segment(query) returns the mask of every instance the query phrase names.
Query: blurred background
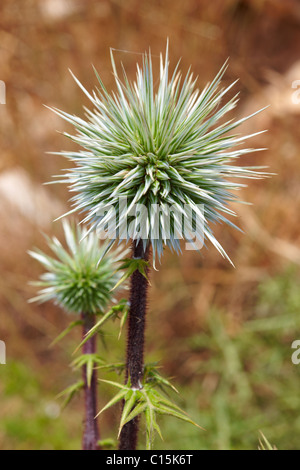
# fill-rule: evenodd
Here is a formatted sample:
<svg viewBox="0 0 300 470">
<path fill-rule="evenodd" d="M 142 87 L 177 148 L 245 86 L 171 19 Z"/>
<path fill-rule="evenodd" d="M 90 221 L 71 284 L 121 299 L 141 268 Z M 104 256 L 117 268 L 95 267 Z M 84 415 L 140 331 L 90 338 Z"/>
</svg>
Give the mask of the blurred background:
<svg viewBox="0 0 300 470">
<path fill-rule="evenodd" d="M 251 145 L 268 149 L 245 158 L 248 164 L 267 165 L 275 176 L 267 180 L 252 181 L 242 194 L 243 199 L 254 204 L 236 206 L 241 234 L 228 227 L 215 227 L 215 233 L 236 265 L 234 269 L 210 246 L 200 254 L 186 252 L 180 257 L 166 252 L 158 272 L 153 272 L 147 331 L 147 361 L 159 361 L 163 375 L 170 377 L 180 392 L 178 403 L 207 431 L 202 431 L 171 418 L 161 418 L 164 441 L 156 440 L 156 449 L 257 449 L 260 429 L 278 449 L 298 449 L 300 432 L 300 367 L 291 362 L 291 343 L 300 337 L 299 241 L 300 95 L 297 91 L 300 84 L 300 2 L 296 0 L 187 0 L 183 2 L 174 0 L 2 0 L 0 7 L 0 78 L 6 86 L 6 104 L 0 104 L 0 268 L 0 339 L 7 343 L 7 365 L 0 365 L 0 449 L 80 449 L 82 422 L 82 397 L 76 397 L 64 410 L 63 400 L 55 398 L 59 392 L 77 380 L 69 364 L 81 333 L 75 330 L 63 341 L 50 349 L 51 342 L 72 319 L 51 304 L 41 306 L 26 303 L 36 292 L 27 282 L 40 276 L 41 268 L 26 253 L 34 246 L 45 249 L 44 233 L 61 237 L 61 223 L 52 221 L 70 208 L 68 189 L 62 185 L 43 186 L 69 164 L 62 158 L 45 153 L 76 147 L 59 133 L 72 130 L 43 105 L 53 106 L 82 116 L 87 100 L 68 72 L 69 67 L 89 91 L 97 84 L 91 65 L 96 67 L 107 87 L 114 87 L 108 48 L 113 47 L 116 61 L 123 62 L 131 79 L 135 79 L 135 67 L 141 53 L 151 48 L 155 67 L 169 37 L 171 62 L 174 67 L 179 58 L 184 72 L 191 64 L 201 88 L 213 77 L 229 56 L 230 62 L 223 84 L 239 79 L 234 91 L 240 91 L 240 102 L 236 113 L 239 118 L 269 104 L 268 109 L 248 122 L 243 128 L 244 132 L 269 131 L 251 140 Z M 118 325 L 112 325 L 106 332 L 107 353 L 116 362 L 124 359 L 124 340 L 117 341 Z M 100 418 L 102 438 L 115 438 L 119 416 L 118 406 Z M 111 387 L 100 386 L 99 407 L 104 405 L 112 395 Z M 145 445 L 143 434 L 139 446 Z"/>
</svg>

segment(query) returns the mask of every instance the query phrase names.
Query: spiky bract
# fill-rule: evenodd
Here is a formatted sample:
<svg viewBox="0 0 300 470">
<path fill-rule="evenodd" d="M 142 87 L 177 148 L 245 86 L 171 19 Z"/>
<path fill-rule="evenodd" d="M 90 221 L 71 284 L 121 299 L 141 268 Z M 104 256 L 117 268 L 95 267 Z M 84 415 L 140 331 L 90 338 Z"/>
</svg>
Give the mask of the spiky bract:
<svg viewBox="0 0 300 470">
<path fill-rule="evenodd" d="M 51 238 L 47 237 L 48 245 L 56 257 L 45 254 L 42 250 L 29 251 L 30 255 L 42 264 L 47 271 L 40 276 L 40 280 L 32 283 L 40 288 L 39 295 L 31 300 L 42 302 L 53 300 L 69 312 L 93 314 L 103 313 L 108 304 L 112 299 L 111 291 L 120 278 L 120 272 L 114 272 L 117 268 L 116 263 L 121 256 L 120 249 L 116 251 L 111 250 L 104 258 L 105 245 L 100 246 L 96 233 L 87 234 L 86 228 L 82 228 L 78 225 L 73 227 L 65 220 L 63 226 L 67 248 L 65 248 L 56 237 Z"/>
<path fill-rule="evenodd" d="M 87 111 L 85 120 L 55 109 L 61 117 L 73 124 L 77 131 L 76 136 L 67 135 L 84 149 L 78 152 L 60 152 L 76 164 L 60 181 L 69 183 L 71 191 L 77 192 L 73 199 L 73 210 L 87 213 L 84 222 L 89 222 L 92 228 L 105 229 L 114 216 L 117 222 L 107 236 L 113 241 L 124 234 L 124 222 L 127 232 L 137 239 L 141 223 L 145 234 L 142 238 L 145 246 L 151 242 L 154 257 L 162 254 L 164 244 L 177 251 L 184 217 L 188 220 L 188 208 L 204 222 L 196 227 L 194 218 L 188 225 L 188 233 L 195 232 L 195 241 L 210 240 L 223 256 L 228 256 L 213 234 L 210 222 L 223 222 L 233 225 L 226 215 L 236 215 L 227 204 L 236 198 L 231 191 L 241 189 L 243 184 L 235 182 L 235 178 L 258 178 L 265 175 L 258 168 L 233 165 L 239 157 L 253 151 L 253 149 L 238 148 L 250 135 L 242 137 L 232 134 L 233 130 L 251 116 L 238 120 L 225 120 L 226 114 L 234 109 L 238 100 L 236 96 L 223 103 L 224 96 L 235 83 L 224 89 L 220 89 L 220 82 L 227 67 L 226 63 L 211 83 L 201 92 L 196 88 L 196 80 L 190 70 L 183 80 L 177 66 L 170 76 L 167 46 L 165 60 L 161 56 L 159 81 L 155 88 L 152 70 L 151 54 L 143 56 L 142 67 L 137 66 L 137 80 L 132 84 L 128 79 L 125 72 L 123 82 L 119 77 L 113 57 L 112 63 L 117 89 L 116 93 L 109 94 L 96 72 L 101 87 L 91 94 L 75 79 L 95 107 Z M 164 224 L 170 207 L 178 209 L 170 225 L 170 233 L 166 235 Z M 138 215 L 139 210 L 136 204 L 143 204 L 148 210 L 143 220 Z M 126 198 L 127 205 L 125 210 L 120 210 L 120 198 Z M 157 218 L 157 206 L 161 212 Z M 203 205 L 203 214 L 198 208 Z"/>
</svg>

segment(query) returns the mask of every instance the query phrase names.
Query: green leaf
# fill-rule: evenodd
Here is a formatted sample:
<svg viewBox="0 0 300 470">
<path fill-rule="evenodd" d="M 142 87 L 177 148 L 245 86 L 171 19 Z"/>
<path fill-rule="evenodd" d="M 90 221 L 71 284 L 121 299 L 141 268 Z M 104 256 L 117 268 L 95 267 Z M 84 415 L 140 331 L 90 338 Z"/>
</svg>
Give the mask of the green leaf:
<svg viewBox="0 0 300 470">
<path fill-rule="evenodd" d="M 78 345 L 73 354 L 77 352 L 78 350 L 82 348 L 82 347 L 89 339 L 93 337 L 105 322 L 113 316 L 115 315 L 115 312 L 111 310 L 109 310 L 93 327 L 88 333 L 86 333 L 85 337 L 79 345 Z"/>
<path fill-rule="evenodd" d="M 97 417 L 103 412 L 110 408 L 110 407 L 114 405 L 124 398 L 126 396 L 127 390 L 122 390 L 116 394 L 98 413 L 96 416 Z"/>
<path fill-rule="evenodd" d="M 117 382 L 112 381 L 103 379 L 99 379 L 99 381 L 109 384 L 110 384 L 124 390 L 130 390 L 130 388 L 126 385 L 121 384 Z"/>
<path fill-rule="evenodd" d="M 160 428 L 157 423 L 154 410 L 151 405 L 145 410 L 146 428 L 146 448 L 147 450 L 151 450 L 153 442 L 154 434 L 154 430 L 156 431 L 162 440 L 164 440 L 163 439 Z"/>
<path fill-rule="evenodd" d="M 135 404 L 137 398 L 136 395 L 136 390 L 129 389 L 124 399 L 125 401 L 123 408 L 119 426 L 118 437 L 121 431 L 121 430 L 125 423 L 127 418 Z"/>
<path fill-rule="evenodd" d="M 128 304 L 127 300 L 122 299 L 119 304 L 112 307 L 107 313 L 103 315 L 99 321 L 86 333 L 85 337 L 79 345 L 75 350 L 73 354 L 74 354 L 91 338 L 98 332 L 105 322 L 106 323 L 109 319 L 113 318 L 113 319 L 118 317 L 119 313 L 123 313 L 123 315 L 126 315 L 124 320 L 123 318 L 123 325 L 125 321 L 128 311 Z"/>
<path fill-rule="evenodd" d="M 258 449 L 261 450 L 277 450 L 277 449 L 274 445 L 272 448 L 272 446 L 263 433 L 260 430 L 260 432 L 262 439 L 259 439 L 259 444 Z"/>
<path fill-rule="evenodd" d="M 108 439 L 99 440 L 98 442 L 98 446 L 99 446 L 101 450 L 116 450 L 117 448 L 117 442 L 116 440 L 111 438 L 106 438 Z"/>
<path fill-rule="evenodd" d="M 82 324 L 82 322 L 83 321 L 79 320 L 71 323 L 70 324 L 68 327 L 55 338 L 50 345 L 50 347 L 54 346 L 56 344 L 61 340 L 75 327 Z"/>
<path fill-rule="evenodd" d="M 120 424 L 119 435 L 123 426 L 127 423 L 132 420 L 140 414 L 142 414 L 147 408 L 147 403 L 143 402 L 139 403 L 137 403 L 126 417 L 125 416 L 123 417 L 122 415 L 122 419 Z"/>
<path fill-rule="evenodd" d="M 204 428 L 203 428 L 195 422 L 182 411 L 176 411 L 173 407 L 169 407 L 161 405 L 159 405 L 155 407 L 156 412 L 158 413 L 172 416 L 189 423 L 192 424 L 200 429 L 204 430 Z"/>
<path fill-rule="evenodd" d="M 129 310 L 129 305 L 124 311 L 120 319 L 120 327 L 119 332 L 118 339 L 120 339 L 124 325 L 126 322 L 128 316 Z"/>
<path fill-rule="evenodd" d="M 105 365 L 105 361 L 102 358 L 102 357 L 97 354 L 82 354 L 71 363 L 71 367 L 75 369 L 79 369 L 83 367 L 86 367 L 86 372 L 87 384 L 90 389 L 92 377 L 95 366 L 100 364 L 101 366 Z"/>
<path fill-rule="evenodd" d="M 63 404 L 63 407 L 66 407 L 77 393 L 84 387 L 84 383 L 83 381 L 79 381 L 74 384 L 68 387 L 57 395 L 57 398 L 64 397 L 62 396 L 67 396 Z"/>
<path fill-rule="evenodd" d="M 124 404 L 120 422 L 118 435 L 119 435 L 124 425 L 139 415 L 144 413 L 146 422 L 146 448 L 151 450 L 154 432 L 155 430 L 159 435 L 162 438 L 161 430 L 156 421 L 156 415 L 170 415 L 184 421 L 194 425 L 201 429 L 203 429 L 196 423 L 183 411 L 175 404 L 168 399 L 160 392 L 154 389 L 154 383 L 145 383 L 141 390 L 130 389 L 129 381 L 127 385 L 122 385 L 118 383 L 105 380 L 102 381 L 122 389 L 117 394 L 101 411 L 101 412 L 108 408 L 122 399 L 124 400 Z M 148 372 L 151 367 L 148 366 Z M 170 383 L 167 381 L 168 387 Z M 156 385 L 160 385 L 159 381 Z"/>
<path fill-rule="evenodd" d="M 117 271 L 123 270 L 127 270 L 126 271 L 119 281 L 118 281 L 112 289 L 113 290 L 120 286 L 120 284 L 124 282 L 127 279 L 137 270 L 147 279 L 150 285 L 151 285 L 147 275 L 147 267 L 149 267 L 149 262 L 139 258 L 127 258 L 121 261 L 122 265 L 119 267 Z"/>
<path fill-rule="evenodd" d="M 144 368 L 144 379 L 146 383 L 153 384 L 154 386 L 158 386 L 160 388 L 165 391 L 164 387 L 170 388 L 171 389 L 177 393 L 179 393 L 175 386 L 172 384 L 158 372 L 158 368 L 157 363 L 149 363 L 151 364 L 146 364 Z"/>
<path fill-rule="evenodd" d="M 111 372 L 115 372 L 120 375 L 124 370 L 126 366 L 126 364 L 122 362 L 118 363 L 108 363 L 101 366 L 97 367 L 97 369 L 106 369 L 110 371 Z"/>
</svg>

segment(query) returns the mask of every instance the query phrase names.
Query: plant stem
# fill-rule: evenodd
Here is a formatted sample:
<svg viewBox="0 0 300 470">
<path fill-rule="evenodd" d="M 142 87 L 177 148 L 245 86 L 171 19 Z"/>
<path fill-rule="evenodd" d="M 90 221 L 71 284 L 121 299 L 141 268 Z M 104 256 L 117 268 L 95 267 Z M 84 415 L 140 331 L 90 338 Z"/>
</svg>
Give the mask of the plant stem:
<svg viewBox="0 0 300 470">
<path fill-rule="evenodd" d="M 130 306 L 128 326 L 127 356 L 126 365 L 126 383 L 130 377 L 130 383 L 132 388 L 138 389 L 142 389 L 142 381 L 144 369 L 144 349 L 145 321 L 147 302 L 147 298 L 148 280 L 137 270 L 131 276 Z M 136 450 L 138 431 L 139 419 L 138 417 L 123 426 L 120 436 L 119 447 L 120 450 Z M 132 258 L 140 258 L 146 261 L 149 259 L 149 246 L 144 250 L 142 241 L 138 241 L 137 245 L 134 241 Z"/>
<path fill-rule="evenodd" d="M 99 440 L 99 434 L 96 417 L 97 412 L 97 396 L 96 392 L 97 384 L 97 374 L 95 370 L 93 370 L 90 386 L 88 386 L 86 366 L 83 366 L 82 370 L 84 385 L 85 414 L 84 423 L 84 427 L 82 445 L 83 450 L 99 450 L 98 442 Z M 83 329 L 82 333 L 84 339 L 86 335 L 94 325 L 95 322 L 94 315 L 87 313 L 82 313 L 81 317 L 83 325 Z M 96 354 L 96 336 L 92 336 L 83 346 L 82 351 L 83 354 Z"/>
</svg>

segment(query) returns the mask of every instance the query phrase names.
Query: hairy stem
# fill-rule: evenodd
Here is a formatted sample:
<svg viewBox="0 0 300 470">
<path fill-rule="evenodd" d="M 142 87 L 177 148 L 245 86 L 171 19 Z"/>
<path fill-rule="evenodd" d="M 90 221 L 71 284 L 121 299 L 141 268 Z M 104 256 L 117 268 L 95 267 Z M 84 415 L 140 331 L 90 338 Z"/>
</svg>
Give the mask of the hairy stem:
<svg viewBox="0 0 300 470">
<path fill-rule="evenodd" d="M 144 364 L 144 348 L 145 326 L 145 321 L 147 302 L 147 298 L 148 280 L 137 270 L 131 276 L 130 306 L 128 326 L 127 358 L 126 363 L 126 383 L 130 377 L 131 388 L 142 389 L 142 383 Z M 122 429 L 120 437 L 119 446 L 119 450 L 135 450 L 137 443 L 139 419 L 137 417 L 125 425 Z M 149 256 L 149 247 L 144 250 L 142 241 L 133 244 L 133 249 L 132 258 L 141 258 L 148 262 Z"/>
<path fill-rule="evenodd" d="M 99 434 L 96 417 L 97 411 L 97 374 L 95 370 L 93 370 L 90 386 L 88 386 L 86 366 L 83 366 L 82 370 L 84 385 L 85 414 L 84 421 L 84 427 L 82 445 L 83 450 L 99 450 L 98 442 L 99 440 Z M 95 324 L 94 315 L 82 312 L 81 317 L 83 325 L 83 339 L 90 330 Z M 82 350 L 83 354 L 96 354 L 96 336 L 92 336 L 83 346 Z"/>
</svg>

